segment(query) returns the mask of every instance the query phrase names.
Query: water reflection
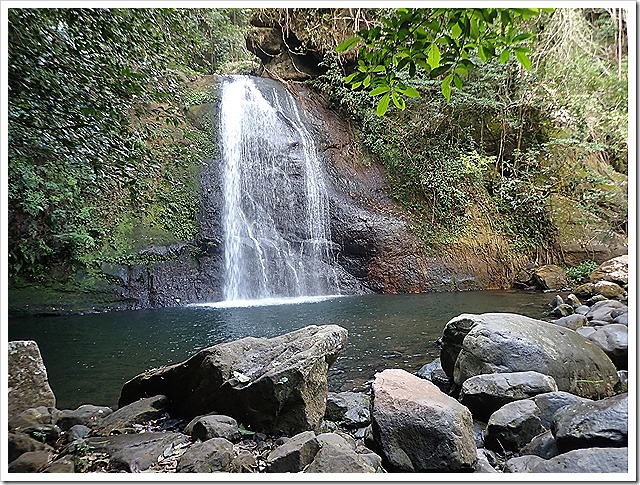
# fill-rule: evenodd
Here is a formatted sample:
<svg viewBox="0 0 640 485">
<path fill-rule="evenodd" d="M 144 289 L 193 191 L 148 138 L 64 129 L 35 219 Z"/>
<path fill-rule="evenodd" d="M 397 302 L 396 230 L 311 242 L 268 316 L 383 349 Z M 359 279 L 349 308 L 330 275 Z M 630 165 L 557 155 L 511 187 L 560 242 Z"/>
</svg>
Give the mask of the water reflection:
<svg viewBox="0 0 640 485">
<path fill-rule="evenodd" d="M 329 385 L 332 390 L 362 390 L 375 373 L 386 368 L 402 368 L 412 372 L 437 357 L 439 353 L 434 343 L 448 320 L 462 313 L 480 313 L 497 311 L 521 313 L 536 318 L 542 317 L 551 295 L 517 292 L 469 292 L 419 295 L 374 295 L 346 297 L 297 304 L 224 308 L 201 306 L 85 315 L 38 318 L 17 318 L 9 320 L 9 340 L 32 339 L 38 343 L 49 373 L 50 382 L 58 400 L 57 408 L 73 408 L 84 403 L 115 406 L 123 383 L 130 378 L 147 369 L 181 361 L 202 348 L 247 336 L 271 337 L 313 324 L 339 324 L 349 331 L 349 344 L 329 371 Z"/>
</svg>

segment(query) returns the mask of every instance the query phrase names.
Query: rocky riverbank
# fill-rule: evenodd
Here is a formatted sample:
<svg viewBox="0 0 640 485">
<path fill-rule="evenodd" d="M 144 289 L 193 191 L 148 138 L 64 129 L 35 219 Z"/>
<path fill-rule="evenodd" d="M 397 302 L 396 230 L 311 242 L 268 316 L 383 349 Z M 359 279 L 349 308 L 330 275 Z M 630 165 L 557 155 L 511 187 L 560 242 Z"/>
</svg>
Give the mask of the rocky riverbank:
<svg viewBox="0 0 640 485">
<path fill-rule="evenodd" d="M 551 323 L 507 313 L 464 314 L 449 320 L 442 333 L 440 358 L 413 374 L 394 368 L 376 373 L 369 393 L 327 393 L 327 370 L 347 344 L 347 330 L 335 325 L 311 326 L 271 339 L 250 337 L 204 349 L 182 363 L 145 372 L 123 385 L 118 410 L 87 404 L 73 410 L 58 410 L 46 377 L 46 369 L 35 342 L 9 342 L 9 472 L 176 472 L 305 473 L 446 472 L 507 473 L 628 473 L 627 308 L 624 277 L 600 269 L 599 282 L 617 278 L 622 292 L 608 299 L 596 290 L 597 281 L 565 298 L 555 297 L 550 308 Z"/>
</svg>

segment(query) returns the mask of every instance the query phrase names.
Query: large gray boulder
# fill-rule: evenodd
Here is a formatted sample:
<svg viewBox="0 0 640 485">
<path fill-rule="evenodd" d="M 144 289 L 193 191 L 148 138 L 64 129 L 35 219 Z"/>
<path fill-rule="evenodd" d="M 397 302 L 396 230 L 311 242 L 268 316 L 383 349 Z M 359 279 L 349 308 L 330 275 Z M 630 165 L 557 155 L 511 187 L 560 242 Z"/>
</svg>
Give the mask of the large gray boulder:
<svg viewBox="0 0 640 485">
<path fill-rule="evenodd" d="M 372 466 L 359 454 L 354 449 L 344 438 L 339 435 L 332 433 L 328 433 L 317 436 L 321 446 L 318 452 L 311 463 L 305 471 L 307 473 L 375 473 L 377 469 Z"/>
<path fill-rule="evenodd" d="M 559 455 L 548 460 L 540 461 L 528 470 L 533 473 L 628 473 L 628 448 L 591 448 L 575 450 Z"/>
<path fill-rule="evenodd" d="M 628 312 L 628 306 L 621 302 L 616 300 L 612 300 L 604 299 L 606 300 L 599 301 L 593 304 L 590 309 L 585 315 L 589 321 L 601 321 L 609 323 L 613 323 L 617 317 Z"/>
<path fill-rule="evenodd" d="M 18 414 L 28 409 L 40 406 L 55 407 L 56 399 L 48 381 L 47 371 L 36 342 L 20 340 L 8 342 L 8 392 L 7 411 L 9 416 Z"/>
<path fill-rule="evenodd" d="M 210 347 L 199 352 L 185 362 L 162 368 L 148 371 L 132 379 L 124 385 L 119 402 L 120 407 L 146 395 L 164 394 L 170 399 L 173 414 L 189 419 L 196 416 L 215 413 L 228 415 L 257 431 L 279 431 L 289 434 L 318 429 L 325 412 L 327 389 L 327 369 L 335 360 L 347 342 L 347 330 L 336 325 L 317 326 L 313 325 L 275 338 L 258 338 L 250 337 Z"/>
<path fill-rule="evenodd" d="M 525 372 L 483 374 L 471 377 L 464 382 L 459 396 L 459 401 L 470 409 L 475 418 L 485 420 L 489 418 L 491 414 L 507 403 L 532 397 L 539 394 L 557 391 L 557 385 L 552 377 L 533 371 Z"/>
<path fill-rule="evenodd" d="M 470 411 L 454 399 L 441 392 L 433 383 L 399 369 L 388 369 L 376 375 L 372 387 L 372 422 L 373 434 L 380 450 L 393 470 L 408 472 L 454 471 L 472 470 L 477 457 L 476 447 L 473 434 L 473 423 Z"/>
<path fill-rule="evenodd" d="M 624 393 L 604 400 L 584 403 L 578 403 L 561 408 L 555 415 L 551 428 L 560 451 L 567 451 L 580 448 L 601 447 L 626 447 L 628 443 L 628 394 Z"/>
<path fill-rule="evenodd" d="M 443 369 L 459 387 L 470 377 L 481 374 L 534 371 L 553 377 L 559 389 L 588 398 L 608 397 L 614 394 L 614 387 L 618 381 L 616 368 L 603 351 L 592 342 L 573 331 L 556 325 L 520 315 L 507 313 L 488 313 L 480 315 L 463 314 L 450 320 L 443 330 L 441 360 Z"/>
</svg>

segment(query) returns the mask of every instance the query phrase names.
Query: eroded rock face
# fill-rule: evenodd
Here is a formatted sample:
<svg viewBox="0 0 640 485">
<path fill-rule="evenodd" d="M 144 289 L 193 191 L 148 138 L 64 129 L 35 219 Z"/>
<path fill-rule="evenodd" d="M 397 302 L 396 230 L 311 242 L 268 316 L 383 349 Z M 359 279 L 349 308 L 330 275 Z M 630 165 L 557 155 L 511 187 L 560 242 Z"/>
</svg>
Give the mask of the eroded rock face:
<svg viewBox="0 0 640 485">
<path fill-rule="evenodd" d="M 474 441 L 472 416 L 467 408 L 454 399 L 441 392 L 434 384 L 402 370 L 389 369 L 375 375 L 373 384 L 372 425 L 374 437 L 387 461 L 393 470 L 408 472 L 449 471 L 471 471 L 477 458 L 476 446 Z"/>
<path fill-rule="evenodd" d="M 505 313 L 488 313 L 480 315 L 463 314 L 448 322 L 443 332 L 441 358 L 443 368 L 459 387 L 470 377 L 481 374 L 512 372 L 536 371 L 552 377 L 556 382 L 558 389 L 587 398 L 597 398 L 614 395 L 614 387 L 618 381 L 616 368 L 603 351 L 592 342 L 573 331 L 545 322 L 520 315 Z"/>
<path fill-rule="evenodd" d="M 311 326 L 271 339 L 250 337 L 204 349 L 185 362 L 143 373 L 126 383 L 122 390 L 119 405 L 124 405 L 146 395 L 164 394 L 171 400 L 171 409 L 176 415 L 189 419 L 199 415 L 216 413 L 228 415 L 254 430 L 279 431 L 291 434 L 318 428 L 325 413 L 327 389 L 327 369 L 346 345 L 347 330 L 335 325 Z"/>
<path fill-rule="evenodd" d="M 48 381 L 47 371 L 38 348 L 36 341 L 9 341 L 8 346 L 8 395 L 7 410 L 9 416 L 18 414 L 28 409 L 40 406 L 55 407 L 56 399 Z"/>
</svg>

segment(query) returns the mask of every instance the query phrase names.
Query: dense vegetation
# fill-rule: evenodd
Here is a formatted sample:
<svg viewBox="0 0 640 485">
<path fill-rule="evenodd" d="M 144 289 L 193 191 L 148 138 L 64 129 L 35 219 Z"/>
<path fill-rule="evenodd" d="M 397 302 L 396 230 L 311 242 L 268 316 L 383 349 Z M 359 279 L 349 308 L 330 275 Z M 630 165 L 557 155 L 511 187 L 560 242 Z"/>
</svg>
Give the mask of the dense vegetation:
<svg viewBox="0 0 640 485">
<path fill-rule="evenodd" d="M 626 231 L 627 111 L 627 62 L 626 25 L 620 9 L 558 9 L 553 12 L 515 12 L 508 18 L 491 8 L 485 18 L 466 11 L 403 11 L 388 9 L 9 9 L 8 27 L 9 267 L 12 276 L 34 278 L 60 269 L 64 275 L 81 268 L 90 270 L 103 262 L 136 262 L 143 246 L 191 240 L 196 236 L 198 205 L 196 194 L 198 166 L 211 150 L 209 135 L 186 122 L 189 107 L 213 96 L 197 79 L 206 74 L 231 72 L 255 59 L 244 49 L 251 16 L 261 25 L 275 25 L 297 38 L 296 50 L 308 50 L 321 60 L 321 75 L 311 80 L 312 85 L 326 93 L 343 114 L 357 121 L 359 141 L 391 174 L 391 195 L 413 214 L 415 227 L 429 247 L 462 238 L 482 222 L 505 236 L 516 252 L 553 246 L 556 230 L 548 209 L 552 197 L 561 196 L 608 221 L 617 232 Z M 366 71 L 357 71 L 356 49 L 345 53 L 357 31 L 375 53 L 383 30 L 400 35 L 403 15 L 429 26 L 436 38 L 444 27 L 449 34 L 434 44 L 433 37 L 394 60 L 374 96 Z M 381 74 L 371 53 L 364 65 Z M 380 110 L 380 98 L 387 96 L 385 110 Z"/>
<path fill-rule="evenodd" d="M 184 112 L 195 94 L 185 88 L 185 81 L 199 73 L 210 73 L 247 56 L 239 26 L 247 22 L 247 11 L 226 9 L 10 9 L 8 27 L 9 49 L 9 140 L 9 262 L 11 274 L 34 276 L 50 271 L 52 266 L 83 267 L 86 263 L 122 257 L 145 238 L 156 241 L 188 240 L 194 236 L 198 202 L 195 195 L 196 175 L 206 144 L 202 134 L 185 123 Z"/>
</svg>

